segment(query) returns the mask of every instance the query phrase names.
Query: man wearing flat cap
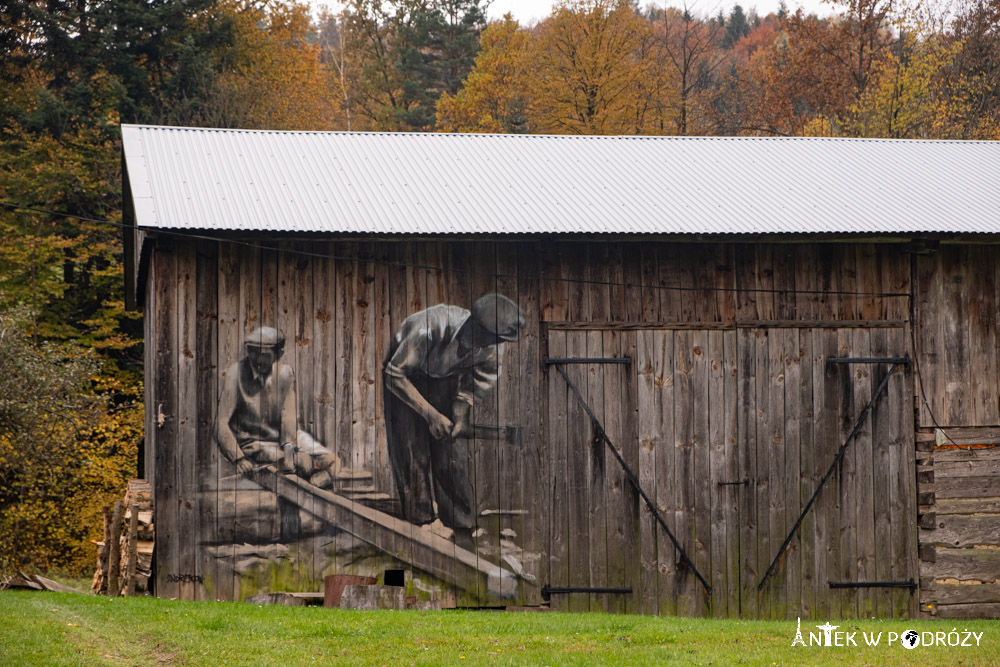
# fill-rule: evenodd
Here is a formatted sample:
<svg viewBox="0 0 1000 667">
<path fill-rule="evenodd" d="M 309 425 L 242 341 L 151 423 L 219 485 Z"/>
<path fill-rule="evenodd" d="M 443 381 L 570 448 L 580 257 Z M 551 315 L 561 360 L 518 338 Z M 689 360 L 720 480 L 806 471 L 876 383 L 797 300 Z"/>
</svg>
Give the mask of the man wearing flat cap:
<svg viewBox="0 0 1000 667">
<path fill-rule="evenodd" d="M 457 306 L 440 304 L 411 315 L 403 323 L 392 344 L 384 370 L 387 446 L 404 518 L 418 525 L 430 524 L 437 518 L 454 532 L 455 543 L 467 548 L 472 546 L 471 533 L 475 523 L 467 437 L 471 431 L 470 415 L 473 405 L 496 385 L 505 342 L 515 341 L 525 321 L 523 312 L 513 301 L 502 295 L 491 293 L 477 298 L 470 311 Z"/>
<path fill-rule="evenodd" d="M 271 327 L 260 327 L 247 335 L 244 344 L 246 356 L 228 369 L 221 390 L 215 425 L 215 437 L 220 449 L 242 475 L 250 476 L 258 465 L 274 465 L 282 472 L 293 473 L 322 488 L 331 488 L 340 463 L 339 457 L 297 427 L 295 381 L 293 368 L 280 361 L 286 340 L 281 332 Z"/>
</svg>

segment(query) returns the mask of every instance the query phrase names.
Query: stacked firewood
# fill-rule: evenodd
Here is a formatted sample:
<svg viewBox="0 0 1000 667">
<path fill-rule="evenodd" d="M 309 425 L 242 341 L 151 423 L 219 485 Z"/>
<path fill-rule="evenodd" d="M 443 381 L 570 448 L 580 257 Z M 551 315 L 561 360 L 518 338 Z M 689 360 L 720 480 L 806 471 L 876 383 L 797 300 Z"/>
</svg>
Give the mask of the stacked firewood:
<svg viewBox="0 0 1000 667">
<path fill-rule="evenodd" d="M 148 593 L 148 583 L 151 575 L 154 538 L 152 491 L 149 483 L 144 480 L 130 480 L 123 500 L 116 500 L 113 506 L 104 507 L 104 540 L 96 543 L 98 547 L 97 567 L 92 584 L 93 593 L 112 596 Z"/>
</svg>

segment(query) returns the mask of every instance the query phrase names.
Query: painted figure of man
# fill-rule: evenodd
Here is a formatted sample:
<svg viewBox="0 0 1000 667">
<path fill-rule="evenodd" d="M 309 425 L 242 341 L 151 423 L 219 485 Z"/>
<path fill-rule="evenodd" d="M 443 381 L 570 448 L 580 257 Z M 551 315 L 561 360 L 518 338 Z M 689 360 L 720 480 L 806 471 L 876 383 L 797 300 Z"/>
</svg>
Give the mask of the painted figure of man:
<svg viewBox="0 0 1000 667">
<path fill-rule="evenodd" d="M 436 305 L 408 317 L 403 323 L 392 344 L 384 370 L 388 450 L 404 517 L 414 524 L 429 524 L 439 517 L 443 524 L 453 530 L 456 543 L 467 548 L 472 546 L 471 533 L 475 523 L 467 437 L 471 430 L 470 415 L 474 402 L 492 389 L 496 383 L 505 342 L 516 340 L 525 320 L 522 310 L 506 296 L 487 293 L 475 301 L 470 311 L 454 305 Z"/>
<path fill-rule="evenodd" d="M 307 432 L 297 429 L 294 369 L 280 360 L 284 350 L 285 338 L 279 331 L 271 327 L 260 327 L 248 335 L 244 343 L 246 356 L 228 369 L 220 396 L 215 426 L 215 437 L 220 449 L 242 475 L 249 476 L 258 465 L 274 464 L 280 471 L 295 474 L 322 488 L 331 488 L 341 463 L 335 454 L 317 442 Z"/>
</svg>

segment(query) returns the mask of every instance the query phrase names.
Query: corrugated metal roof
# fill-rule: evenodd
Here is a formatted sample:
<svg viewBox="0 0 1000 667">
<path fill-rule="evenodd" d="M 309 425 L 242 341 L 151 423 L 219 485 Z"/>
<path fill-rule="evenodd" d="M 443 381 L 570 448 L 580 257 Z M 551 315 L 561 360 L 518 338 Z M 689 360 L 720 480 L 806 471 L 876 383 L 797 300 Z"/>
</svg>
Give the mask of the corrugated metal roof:
<svg viewBox="0 0 1000 667">
<path fill-rule="evenodd" d="M 147 228 L 409 234 L 520 233 L 585 233 L 694 234 L 1000 232 L 1000 142 L 921 141 L 797 138 L 624 137 L 292 132 L 203 129 L 123 125 L 123 143 L 138 227 Z"/>
</svg>

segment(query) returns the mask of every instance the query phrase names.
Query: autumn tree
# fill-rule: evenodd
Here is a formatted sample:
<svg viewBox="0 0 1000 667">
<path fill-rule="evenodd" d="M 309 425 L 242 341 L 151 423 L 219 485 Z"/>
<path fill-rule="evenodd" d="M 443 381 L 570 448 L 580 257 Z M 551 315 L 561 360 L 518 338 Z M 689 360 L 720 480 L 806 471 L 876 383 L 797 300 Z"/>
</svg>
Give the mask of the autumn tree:
<svg viewBox="0 0 1000 667">
<path fill-rule="evenodd" d="M 666 106 L 663 100 L 662 71 L 655 68 L 655 60 L 650 54 L 654 40 L 648 25 L 627 0 L 594 0 L 562 4 L 539 27 L 533 48 L 531 89 L 533 98 L 529 108 L 529 121 L 536 132 L 564 134 L 637 134 L 658 131 Z"/>
<path fill-rule="evenodd" d="M 686 7 L 682 9 L 671 8 L 653 11 L 652 18 L 656 37 L 662 45 L 662 52 L 665 57 L 663 64 L 670 73 L 674 89 L 675 129 L 677 134 L 686 136 L 691 130 L 702 131 L 700 125 L 691 123 L 693 113 L 701 104 L 701 93 L 708 90 L 711 78 L 727 59 L 722 49 L 725 41 L 726 31 L 724 23 L 713 20 L 703 20 L 695 16 Z"/>
<path fill-rule="evenodd" d="M 502 20 L 490 24 L 482 34 L 481 49 L 463 87 L 454 96 L 445 92 L 437 102 L 437 130 L 449 132 L 476 132 L 523 133 L 531 131 L 526 115 L 531 96 L 529 82 L 532 35 L 523 29 L 508 13 Z"/>
<path fill-rule="evenodd" d="M 479 46 L 479 35 L 485 25 L 485 13 L 478 0 L 352 0 L 344 15 L 346 31 L 345 46 L 360 62 L 359 81 L 353 88 L 353 107 L 359 115 L 364 115 L 377 130 L 429 130 L 434 126 L 436 101 L 444 93 L 455 94 L 471 69 Z"/>
<path fill-rule="evenodd" d="M 307 4 L 273 3 L 266 9 L 228 4 L 219 5 L 216 16 L 228 20 L 232 27 L 232 40 L 210 84 L 205 87 L 196 111 L 189 116 L 188 124 L 201 126 L 291 130 L 329 130 L 346 129 L 340 99 L 336 92 L 336 74 L 323 58 Z"/>
</svg>

